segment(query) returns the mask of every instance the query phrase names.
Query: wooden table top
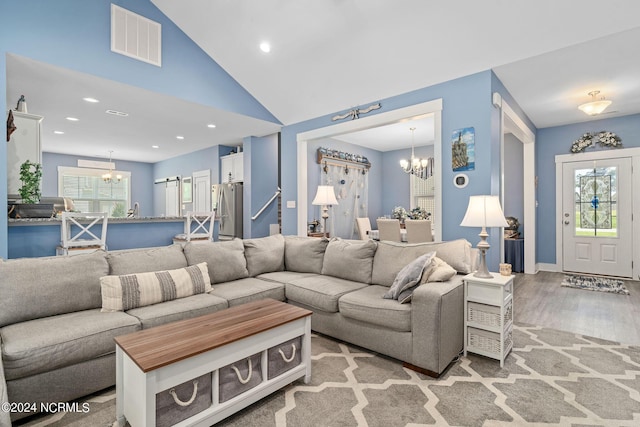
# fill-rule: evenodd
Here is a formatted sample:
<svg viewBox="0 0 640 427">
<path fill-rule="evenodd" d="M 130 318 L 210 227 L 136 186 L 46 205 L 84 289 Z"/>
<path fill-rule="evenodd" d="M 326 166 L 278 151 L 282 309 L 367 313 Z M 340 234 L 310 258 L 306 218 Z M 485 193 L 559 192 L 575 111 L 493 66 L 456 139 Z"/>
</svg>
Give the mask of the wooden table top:
<svg viewBox="0 0 640 427">
<path fill-rule="evenodd" d="M 117 344 L 136 364 L 145 373 L 194 356 L 256 334 L 311 315 L 311 311 L 271 299 L 265 299 L 229 308 L 210 314 L 174 322 L 114 338 Z"/>
</svg>

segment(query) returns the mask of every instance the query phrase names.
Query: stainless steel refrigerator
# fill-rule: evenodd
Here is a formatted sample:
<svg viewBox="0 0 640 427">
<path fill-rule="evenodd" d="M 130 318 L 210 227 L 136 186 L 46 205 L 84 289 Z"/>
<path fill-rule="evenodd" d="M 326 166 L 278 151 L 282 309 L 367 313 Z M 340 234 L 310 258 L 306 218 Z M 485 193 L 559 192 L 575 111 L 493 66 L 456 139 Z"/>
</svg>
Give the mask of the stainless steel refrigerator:
<svg viewBox="0 0 640 427">
<path fill-rule="evenodd" d="M 220 240 L 229 240 L 235 237 L 239 238 L 243 237 L 243 183 L 224 183 L 217 185 L 218 196 L 217 199 L 217 207 L 216 216 L 219 221 L 219 231 L 218 235 Z"/>
</svg>

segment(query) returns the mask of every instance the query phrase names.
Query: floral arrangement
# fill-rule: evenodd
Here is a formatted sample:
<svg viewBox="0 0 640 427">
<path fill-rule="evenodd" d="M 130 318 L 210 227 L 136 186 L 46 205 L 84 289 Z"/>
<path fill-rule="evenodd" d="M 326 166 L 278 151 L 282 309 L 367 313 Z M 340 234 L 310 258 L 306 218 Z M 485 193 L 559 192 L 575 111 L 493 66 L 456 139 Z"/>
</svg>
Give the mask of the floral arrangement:
<svg viewBox="0 0 640 427">
<path fill-rule="evenodd" d="M 393 208 L 392 213 L 393 218 L 398 219 L 402 221 L 409 217 L 409 214 L 405 208 L 400 206 L 397 206 Z"/>
<path fill-rule="evenodd" d="M 571 147 L 571 152 L 576 154 L 597 143 L 604 147 L 617 148 L 621 148 L 622 144 L 621 140 L 615 133 L 607 131 L 603 131 L 596 133 L 584 133 L 578 140 L 574 141 Z"/>
<path fill-rule="evenodd" d="M 409 214 L 409 218 L 414 219 L 430 219 L 431 215 L 431 214 L 420 207 L 415 207 L 417 208 L 412 209 L 410 213 Z"/>
</svg>

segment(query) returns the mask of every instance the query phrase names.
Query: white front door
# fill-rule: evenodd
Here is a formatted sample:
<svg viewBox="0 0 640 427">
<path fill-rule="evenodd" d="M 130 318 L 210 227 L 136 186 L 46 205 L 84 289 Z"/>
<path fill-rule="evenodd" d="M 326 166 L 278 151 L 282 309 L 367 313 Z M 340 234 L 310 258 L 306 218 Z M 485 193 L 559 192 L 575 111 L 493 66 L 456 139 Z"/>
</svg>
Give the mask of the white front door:
<svg viewBox="0 0 640 427">
<path fill-rule="evenodd" d="M 563 164 L 563 210 L 562 217 L 563 243 L 563 270 L 573 272 L 628 277 L 632 276 L 633 243 L 632 238 L 632 197 L 631 158 L 617 158 L 592 161 L 568 162 Z"/>
<path fill-rule="evenodd" d="M 204 212 L 211 211 L 211 194 L 210 171 L 208 170 L 195 172 L 193 174 L 193 212 Z"/>
</svg>

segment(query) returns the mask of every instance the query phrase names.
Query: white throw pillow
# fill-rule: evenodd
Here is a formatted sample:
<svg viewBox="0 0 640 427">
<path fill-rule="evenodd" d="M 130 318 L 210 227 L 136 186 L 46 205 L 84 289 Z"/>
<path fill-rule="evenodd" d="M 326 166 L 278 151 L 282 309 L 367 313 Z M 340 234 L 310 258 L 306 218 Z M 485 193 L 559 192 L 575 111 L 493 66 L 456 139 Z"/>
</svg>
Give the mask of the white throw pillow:
<svg viewBox="0 0 640 427">
<path fill-rule="evenodd" d="M 190 296 L 196 294 L 208 292 L 212 290 L 206 262 L 183 268 L 171 270 L 114 276 L 104 276 L 100 278 L 102 298 L 102 312 L 125 311 L 134 308 Z"/>
</svg>

